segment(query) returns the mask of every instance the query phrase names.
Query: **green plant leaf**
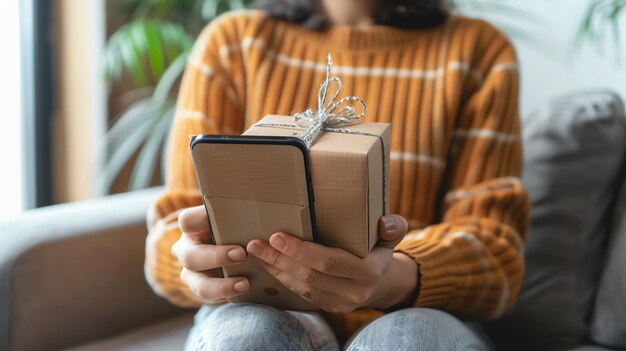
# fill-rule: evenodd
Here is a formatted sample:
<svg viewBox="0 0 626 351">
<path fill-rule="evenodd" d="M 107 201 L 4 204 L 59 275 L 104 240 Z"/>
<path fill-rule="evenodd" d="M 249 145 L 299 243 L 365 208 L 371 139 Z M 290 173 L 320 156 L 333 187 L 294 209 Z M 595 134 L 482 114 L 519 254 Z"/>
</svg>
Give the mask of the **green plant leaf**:
<svg viewBox="0 0 626 351">
<path fill-rule="evenodd" d="M 180 54 L 191 49 L 194 39 L 190 35 L 186 33 L 183 27 L 179 25 L 174 25 L 166 28 L 161 28 L 160 34 L 163 40 L 164 45 L 163 46 L 164 53 L 168 61 L 168 65 L 178 58 Z"/>
<path fill-rule="evenodd" d="M 206 20 L 207 21 L 209 21 L 216 17 L 218 13 L 219 0 L 204 0 L 202 4 L 202 8 L 201 12 L 202 14 L 202 18 Z"/>
<path fill-rule="evenodd" d="M 576 38 L 576 46 L 579 50 L 585 42 L 595 44 L 600 50 L 605 43 L 604 36 L 608 31 L 612 32 L 616 47 L 615 51 L 618 63 L 620 61 L 621 49 L 619 20 L 626 10 L 626 0 L 593 0 L 590 4 L 586 12 L 581 21 Z"/>
<path fill-rule="evenodd" d="M 145 85 L 147 82 L 140 55 L 141 50 L 147 46 L 141 41 L 134 37 L 133 33 L 136 27 L 136 24 L 129 25 L 127 30 L 120 32 L 121 36 L 118 48 L 121 54 L 125 67 L 132 76 L 134 84 L 141 86 Z"/>
<path fill-rule="evenodd" d="M 118 56 L 114 54 L 113 50 L 106 50 L 104 54 L 103 68 L 103 75 L 106 81 L 113 81 L 118 80 L 121 78 L 123 67 L 123 62 L 120 62 Z"/>
<path fill-rule="evenodd" d="M 242 9 L 246 7 L 245 2 L 242 0 L 229 0 L 227 3 L 229 7 L 229 9 Z"/>
<path fill-rule="evenodd" d="M 155 102 L 160 103 L 165 102 L 168 98 L 171 90 L 173 86 L 182 74 L 184 70 L 187 60 L 188 52 L 184 52 L 179 55 L 169 66 L 159 81 L 155 89 L 152 97 Z"/>
<path fill-rule="evenodd" d="M 106 77 L 117 79 L 121 76 L 120 72 L 125 72 L 131 75 L 136 86 L 146 85 L 148 81 L 144 67 L 148 64 L 151 69 L 152 80 L 158 81 L 169 63 L 191 47 L 193 41 L 181 25 L 163 21 L 157 21 L 135 20 L 123 26 L 111 36 L 105 49 L 105 61 L 104 68 Z"/>
<path fill-rule="evenodd" d="M 600 1 L 596 0 L 591 3 L 582 20 L 577 36 L 576 41 L 580 46 L 585 39 L 594 35 L 593 28 L 593 23 L 594 17 L 598 7 L 601 3 Z"/>
<path fill-rule="evenodd" d="M 139 128 L 142 124 L 149 123 L 148 121 L 153 118 L 153 114 L 154 109 L 153 104 L 150 98 L 146 98 L 136 102 L 117 118 L 113 125 L 105 135 L 103 141 L 103 145 L 106 149 L 106 159 L 109 160 L 113 154 L 115 154 L 120 145 L 124 142 L 135 129 Z"/>
<path fill-rule="evenodd" d="M 618 61 L 619 63 L 620 47 L 620 24 L 619 19 L 622 14 L 626 8 L 626 0 L 621 1 L 616 1 L 614 2 L 609 14 L 608 17 L 611 23 L 611 27 L 612 29 L 614 42 L 617 48 L 618 48 L 617 52 L 618 56 Z"/>
<path fill-rule="evenodd" d="M 184 70 L 187 56 L 199 31 L 207 22 L 227 10 L 251 6 L 255 0 L 122 0 L 114 6 L 118 11 L 124 11 L 131 21 L 116 30 L 107 42 L 102 65 L 105 78 L 109 81 L 116 81 L 129 74 L 136 86 L 156 84 L 151 97 L 137 101 L 116 120 L 104 139 L 107 154 L 106 163 L 98 182 L 98 188 L 101 193 L 106 193 L 125 164 L 139 151 L 136 166 L 133 170 L 130 188 L 137 188 L 147 185 L 160 156 L 162 174 L 165 179 L 167 144 L 169 140 L 167 136 L 174 113 L 174 101 L 171 96 L 176 83 Z"/>
<path fill-rule="evenodd" d="M 241 0 L 201 0 L 201 12 L 202 18 L 207 22 L 211 21 L 216 17 L 223 13 L 231 10 L 242 9 L 251 6 L 253 2 Z"/>
<path fill-rule="evenodd" d="M 170 13 L 175 12 L 179 12 L 184 11 L 188 6 L 189 1 L 183 0 L 160 0 L 156 5 L 154 9 L 154 13 L 157 17 L 162 18 L 166 18 Z"/>
<path fill-rule="evenodd" d="M 162 40 L 158 28 L 155 24 L 149 24 L 145 29 L 145 37 L 147 40 L 147 47 L 150 65 L 153 77 L 159 79 L 165 70 L 165 61 L 164 52 L 162 44 Z"/>
<path fill-rule="evenodd" d="M 100 173 L 100 177 L 98 181 L 97 188 L 98 193 L 103 194 L 107 194 L 111 186 L 117 177 L 119 173 L 135 153 L 150 134 L 155 124 L 154 118 L 147 122 L 140 125 L 129 134 L 128 138 L 123 141 L 117 148 Z"/>
<path fill-rule="evenodd" d="M 144 18 L 148 16 L 151 11 L 151 10 L 158 1 L 159 0 L 141 0 L 139 1 L 138 1 L 136 6 L 132 14 L 133 19 L 134 18 Z"/>
<path fill-rule="evenodd" d="M 175 105 L 170 102 L 165 110 L 159 111 L 162 113 L 157 124 L 155 125 L 142 148 L 139 154 L 132 172 L 129 184 L 129 190 L 138 190 L 149 186 L 153 176 L 164 142 L 169 130 L 174 113 Z"/>
</svg>

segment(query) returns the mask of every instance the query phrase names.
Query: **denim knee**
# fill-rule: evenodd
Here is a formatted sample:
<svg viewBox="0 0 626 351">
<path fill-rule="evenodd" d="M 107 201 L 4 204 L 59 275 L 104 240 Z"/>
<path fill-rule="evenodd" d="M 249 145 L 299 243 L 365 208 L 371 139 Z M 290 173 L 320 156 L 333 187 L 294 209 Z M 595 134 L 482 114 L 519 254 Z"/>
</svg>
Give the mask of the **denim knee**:
<svg viewBox="0 0 626 351">
<path fill-rule="evenodd" d="M 427 308 L 410 308 L 391 313 L 379 318 L 368 325 L 356 334 L 347 350 L 473 350 L 489 350 L 490 348 L 476 333 L 455 317 L 445 312 Z"/>
<path fill-rule="evenodd" d="M 207 307 L 205 311 L 199 311 L 195 324 L 189 336 L 185 351 L 221 350 L 235 350 L 239 351 L 256 350 L 279 350 L 302 349 L 315 349 L 319 347 L 318 340 L 313 340 L 298 320 L 289 314 L 267 306 L 252 304 L 226 304 L 219 306 Z"/>
</svg>

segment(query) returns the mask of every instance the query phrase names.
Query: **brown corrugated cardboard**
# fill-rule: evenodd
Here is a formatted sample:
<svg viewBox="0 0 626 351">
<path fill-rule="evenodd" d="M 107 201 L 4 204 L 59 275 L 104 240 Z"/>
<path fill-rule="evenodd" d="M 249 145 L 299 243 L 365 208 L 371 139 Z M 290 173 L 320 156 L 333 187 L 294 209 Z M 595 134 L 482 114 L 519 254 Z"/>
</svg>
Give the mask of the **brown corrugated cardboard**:
<svg viewBox="0 0 626 351">
<path fill-rule="evenodd" d="M 215 243 L 246 246 L 251 239 L 268 239 L 273 233 L 281 231 L 290 233 L 305 240 L 312 241 L 313 237 L 305 165 L 302 151 L 295 146 L 283 145 L 253 145 L 202 143 L 193 145 L 192 154 L 200 187 L 209 218 Z M 264 304 L 284 309 L 312 310 L 316 308 L 285 287 L 265 270 L 254 257 L 248 257 L 245 263 L 223 267 L 223 274 L 228 277 L 248 277 L 251 291 L 229 300 L 236 302 L 252 302 Z"/>
<path fill-rule="evenodd" d="M 376 136 L 331 132 L 323 132 L 310 149 L 311 172 L 315 199 L 315 207 L 319 242 L 324 245 L 341 248 L 361 257 L 366 257 L 376 242 L 377 238 L 377 225 L 379 217 L 388 212 L 389 176 L 389 159 L 390 123 L 368 123 L 364 122 L 345 127 L 351 131 L 368 133 Z M 294 132 L 303 133 L 305 130 L 286 127 L 253 126 L 243 135 L 292 136 Z M 263 124 L 293 124 L 293 118 L 286 116 L 268 115 L 259 122 Z"/>
</svg>

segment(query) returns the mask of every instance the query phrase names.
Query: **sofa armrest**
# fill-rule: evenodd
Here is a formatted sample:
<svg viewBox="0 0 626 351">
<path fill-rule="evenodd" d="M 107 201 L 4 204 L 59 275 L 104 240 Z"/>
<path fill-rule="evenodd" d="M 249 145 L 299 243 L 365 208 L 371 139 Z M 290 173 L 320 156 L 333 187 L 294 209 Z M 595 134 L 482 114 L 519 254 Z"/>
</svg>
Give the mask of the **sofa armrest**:
<svg viewBox="0 0 626 351">
<path fill-rule="evenodd" d="M 143 270 L 146 231 L 145 218 L 148 206 L 158 193 L 160 189 L 151 189 L 82 202 L 60 205 L 29 211 L 15 219 L 0 221 L 0 350 L 20 350 L 59 349 L 110 336 L 155 321 L 170 317 L 182 311 L 154 294 L 145 281 Z"/>
</svg>

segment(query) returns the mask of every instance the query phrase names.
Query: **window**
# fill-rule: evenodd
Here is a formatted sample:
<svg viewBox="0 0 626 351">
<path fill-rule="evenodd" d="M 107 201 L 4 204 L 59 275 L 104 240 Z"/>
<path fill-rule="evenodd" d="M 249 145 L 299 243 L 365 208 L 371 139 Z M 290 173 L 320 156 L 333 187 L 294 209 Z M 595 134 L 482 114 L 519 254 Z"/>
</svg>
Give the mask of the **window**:
<svg viewBox="0 0 626 351">
<path fill-rule="evenodd" d="M 0 32 L 0 40 L 3 44 L 3 53 L 0 57 L 0 104 L 2 111 L 0 117 L 0 158 L 2 165 L 0 175 L 0 218 L 10 217 L 19 214 L 23 208 L 22 157 L 22 130 L 21 126 L 22 118 L 21 79 L 20 75 L 21 67 L 20 28 L 19 1 L 1 1 L 0 6 L 0 23 L 4 23 L 4 30 Z"/>
</svg>

